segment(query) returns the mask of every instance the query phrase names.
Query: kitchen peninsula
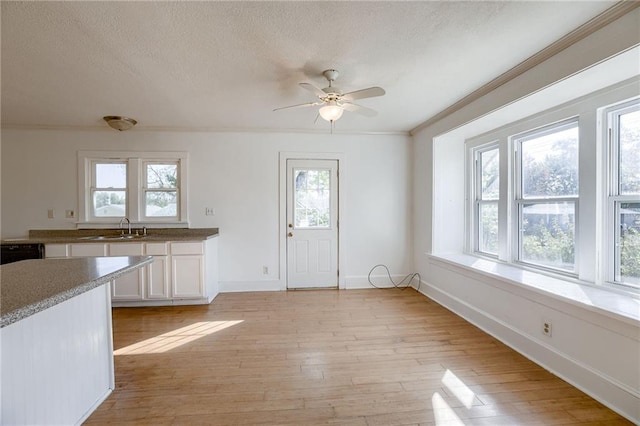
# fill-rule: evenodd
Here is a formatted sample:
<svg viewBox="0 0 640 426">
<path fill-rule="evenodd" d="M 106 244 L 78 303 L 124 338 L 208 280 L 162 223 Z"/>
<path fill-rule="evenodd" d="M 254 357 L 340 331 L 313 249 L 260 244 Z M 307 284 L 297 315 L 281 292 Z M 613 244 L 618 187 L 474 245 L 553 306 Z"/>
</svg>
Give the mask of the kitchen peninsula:
<svg viewBox="0 0 640 426">
<path fill-rule="evenodd" d="M 107 397 L 114 387 L 110 286 L 111 281 L 151 263 L 153 259 L 149 256 L 111 257 L 27 260 L 0 266 L 0 297 L 1 403 L 0 424 L 80 424 Z"/>
</svg>

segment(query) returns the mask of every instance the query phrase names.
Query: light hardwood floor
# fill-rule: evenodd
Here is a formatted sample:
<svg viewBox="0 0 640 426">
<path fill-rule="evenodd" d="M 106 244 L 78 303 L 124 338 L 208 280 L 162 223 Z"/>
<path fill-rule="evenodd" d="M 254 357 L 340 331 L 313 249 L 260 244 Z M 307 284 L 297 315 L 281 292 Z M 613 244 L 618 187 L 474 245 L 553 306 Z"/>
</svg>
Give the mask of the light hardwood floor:
<svg viewBox="0 0 640 426">
<path fill-rule="evenodd" d="M 413 290 L 369 290 L 221 294 L 208 306 L 148 308 L 118 308 L 113 310 L 116 389 L 89 419 L 86 424 L 176 424 L 245 425 L 249 424 L 432 425 L 622 425 L 631 423 L 470 324 Z"/>
</svg>

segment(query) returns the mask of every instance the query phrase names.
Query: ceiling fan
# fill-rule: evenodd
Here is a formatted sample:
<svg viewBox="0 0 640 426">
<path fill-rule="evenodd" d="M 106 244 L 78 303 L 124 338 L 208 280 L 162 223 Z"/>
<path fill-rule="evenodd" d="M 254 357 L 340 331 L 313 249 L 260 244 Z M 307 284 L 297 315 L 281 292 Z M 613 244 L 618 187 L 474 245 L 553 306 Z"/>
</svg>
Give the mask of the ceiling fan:
<svg viewBox="0 0 640 426">
<path fill-rule="evenodd" d="M 345 110 L 358 113 L 368 117 L 372 117 L 378 115 L 375 110 L 352 103 L 353 100 L 381 96 L 385 94 L 385 90 L 379 87 L 371 87 L 355 91 L 344 93 L 338 88 L 332 85 L 339 75 L 338 70 L 330 69 L 324 71 L 323 76 L 329 81 L 329 86 L 321 89 L 309 83 L 299 83 L 300 86 L 317 96 L 318 101 L 288 106 L 274 109 L 274 111 L 292 108 L 298 108 L 320 106 L 318 113 L 323 119 L 332 123 L 339 119 Z"/>
</svg>

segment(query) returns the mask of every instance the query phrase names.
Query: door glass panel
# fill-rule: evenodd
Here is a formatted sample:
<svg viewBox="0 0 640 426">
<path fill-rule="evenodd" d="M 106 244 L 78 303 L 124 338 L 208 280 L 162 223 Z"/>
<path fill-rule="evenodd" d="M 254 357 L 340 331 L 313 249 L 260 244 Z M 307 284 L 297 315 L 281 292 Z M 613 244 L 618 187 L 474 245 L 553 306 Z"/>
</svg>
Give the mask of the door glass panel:
<svg viewBox="0 0 640 426">
<path fill-rule="evenodd" d="M 330 200 L 331 174 L 329 169 L 294 169 L 294 220 L 295 228 L 329 228 L 331 223 L 330 210 Z"/>
</svg>

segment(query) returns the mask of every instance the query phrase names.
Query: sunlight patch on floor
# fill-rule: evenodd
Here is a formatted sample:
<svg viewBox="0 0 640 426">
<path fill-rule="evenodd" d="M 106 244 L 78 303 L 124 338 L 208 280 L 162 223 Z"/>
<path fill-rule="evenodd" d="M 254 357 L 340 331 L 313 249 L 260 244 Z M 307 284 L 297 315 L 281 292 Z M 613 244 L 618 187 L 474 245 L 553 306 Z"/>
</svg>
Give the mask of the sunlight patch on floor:
<svg viewBox="0 0 640 426">
<path fill-rule="evenodd" d="M 475 395 L 473 391 L 467 386 L 453 373 L 448 369 L 447 369 L 443 377 L 442 382 L 454 395 L 468 410 L 472 407 Z"/>
<path fill-rule="evenodd" d="M 182 328 L 177 329 L 149 339 L 115 350 L 113 355 L 135 355 L 146 354 L 163 353 L 203 337 L 233 326 L 243 322 L 243 320 L 235 320 L 233 321 L 220 321 L 198 322 Z"/>
<path fill-rule="evenodd" d="M 441 395 L 437 392 L 435 392 L 432 397 L 432 403 L 436 426 L 464 426 L 464 423 L 447 403 Z"/>
</svg>

